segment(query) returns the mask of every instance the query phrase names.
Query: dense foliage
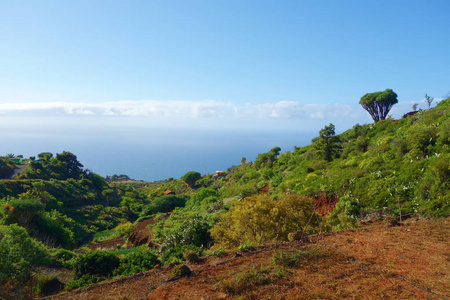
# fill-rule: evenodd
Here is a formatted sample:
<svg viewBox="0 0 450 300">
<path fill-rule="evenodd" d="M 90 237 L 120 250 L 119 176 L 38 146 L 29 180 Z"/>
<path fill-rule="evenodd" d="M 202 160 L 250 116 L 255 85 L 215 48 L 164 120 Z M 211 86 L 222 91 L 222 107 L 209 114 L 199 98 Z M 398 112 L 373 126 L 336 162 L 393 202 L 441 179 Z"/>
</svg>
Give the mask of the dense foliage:
<svg viewBox="0 0 450 300">
<path fill-rule="evenodd" d="M 289 195 L 284 195 L 275 201 L 266 195 L 259 195 L 246 198 L 238 202 L 226 213 L 221 216 L 219 221 L 212 231 L 212 235 L 215 241 L 221 246 L 225 248 L 233 248 L 246 243 L 259 244 L 279 238 L 283 236 L 287 236 L 287 232 L 294 231 L 300 231 L 305 238 L 307 233 L 311 233 L 318 224 L 318 217 L 315 216 L 312 199 L 305 197 L 299 197 L 291 194 Z"/>
<path fill-rule="evenodd" d="M 47 250 L 41 243 L 37 242 L 29 236 L 25 229 L 15 224 L 6 226 L 0 224 L 0 288 L 0 298 L 3 299 L 13 298 L 23 290 L 25 283 L 29 278 L 34 267 L 44 264 L 48 255 Z"/>
<path fill-rule="evenodd" d="M 398 103 L 397 94 L 391 89 L 386 89 L 385 91 L 375 92 L 366 94 L 360 99 L 360 103 L 365 110 L 367 110 L 375 122 L 386 119 L 386 117 L 394 104 Z"/>
<path fill-rule="evenodd" d="M 3 178 L 11 174 L 13 171 L 15 167 L 15 165 L 13 161 L 8 157 L 0 157 L 0 178 Z"/>
</svg>

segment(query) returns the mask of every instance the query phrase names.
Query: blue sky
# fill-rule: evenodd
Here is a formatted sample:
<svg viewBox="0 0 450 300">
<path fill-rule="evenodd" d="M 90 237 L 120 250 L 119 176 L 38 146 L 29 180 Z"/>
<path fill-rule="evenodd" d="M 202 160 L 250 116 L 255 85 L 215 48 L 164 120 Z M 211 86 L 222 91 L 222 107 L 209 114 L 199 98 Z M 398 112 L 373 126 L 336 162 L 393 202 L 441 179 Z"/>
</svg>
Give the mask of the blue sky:
<svg viewBox="0 0 450 300">
<path fill-rule="evenodd" d="M 427 108 L 422 101 L 426 93 L 439 99 L 449 93 L 450 1 L 212 1 L 0 1 L 0 125 L 13 129 L 46 124 L 104 126 L 130 126 L 191 127 L 276 128 L 307 127 L 315 132 L 330 122 L 337 124 L 337 130 L 342 131 L 357 123 L 371 122 L 370 117 L 357 103 L 364 93 L 392 88 L 397 94 L 400 102 L 392 111 L 395 118 L 410 110 L 412 103 L 419 103 L 421 108 Z"/>
</svg>

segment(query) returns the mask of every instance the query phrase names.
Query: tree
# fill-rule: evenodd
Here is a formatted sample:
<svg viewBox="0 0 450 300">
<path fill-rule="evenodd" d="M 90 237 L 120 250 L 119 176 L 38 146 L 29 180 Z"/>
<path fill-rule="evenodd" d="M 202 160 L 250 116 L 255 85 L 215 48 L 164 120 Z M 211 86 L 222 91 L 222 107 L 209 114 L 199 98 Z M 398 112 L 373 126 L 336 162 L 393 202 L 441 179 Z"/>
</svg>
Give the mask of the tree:
<svg viewBox="0 0 450 300">
<path fill-rule="evenodd" d="M 83 172 L 82 167 L 83 169 L 83 165 L 77 160 L 77 156 L 72 153 L 67 151 L 63 151 L 62 153 L 56 155 L 56 159 L 61 162 L 64 163 L 65 169 L 65 173 L 67 173 L 67 177 L 70 178 L 78 179 Z"/>
<path fill-rule="evenodd" d="M 257 157 L 254 164 L 258 169 L 263 167 L 266 166 L 270 168 L 277 158 L 281 149 L 280 147 L 273 147 L 269 152 L 260 154 Z"/>
<path fill-rule="evenodd" d="M 366 94 L 361 98 L 359 102 L 363 107 L 371 116 L 375 122 L 385 119 L 394 104 L 398 103 L 397 94 L 391 89 L 386 89 L 385 91 L 375 92 Z"/>
<path fill-rule="evenodd" d="M 340 147 L 339 146 L 339 138 L 335 134 L 335 126 L 331 123 L 319 131 L 319 137 L 313 140 L 314 154 L 328 161 L 332 161 L 339 151 Z"/>
<path fill-rule="evenodd" d="M 413 111 L 417 111 L 418 106 L 419 104 L 418 103 L 414 103 L 412 106 Z"/>
<path fill-rule="evenodd" d="M 24 285 L 28 280 L 33 267 L 41 264 L 47 256 L 48 253 L 44 246 L 30 237 L 25 229 L 15 224 L 7 225 L 0 225 L 0 299 L 8 299 L 11 295 L 15 295 L 14 299 L 19 299 L 19 291 L 23 291 Z"/>
<path fill-rule="evenodd" d="M 201 174 L 198 172 L 194 171 L 190 171 L 186 173 L 181 179 L 182 180 L 192 188 L 196 187 L 195 186 L 196 181 L 200 179 L 201 178 Z"/>
<path fill-rule="evenodd" d="M 425 98 L 424 100 L 428 105 L 429 110 L 431 107 L 431 105 L 434 100 L 434 98 L 429 96 L 426 94 L 425 93 Z"/>
<path fill-rule="evenodd" d="M 46 161 L 46 162 L 50 160 L 53 156 L 53 154 L 49 152 L 43 152 L 39 154 L 38 155 L 38 159 L 42 161 Z"/>
<path fill-rule="evenodd" d="M 115 196 L 115 191 L 113 189 L 107 188 L 102 191 L 102 195 L 106 198 L 107 203 L 109 206 L 110 199 Z"/>
</svg>

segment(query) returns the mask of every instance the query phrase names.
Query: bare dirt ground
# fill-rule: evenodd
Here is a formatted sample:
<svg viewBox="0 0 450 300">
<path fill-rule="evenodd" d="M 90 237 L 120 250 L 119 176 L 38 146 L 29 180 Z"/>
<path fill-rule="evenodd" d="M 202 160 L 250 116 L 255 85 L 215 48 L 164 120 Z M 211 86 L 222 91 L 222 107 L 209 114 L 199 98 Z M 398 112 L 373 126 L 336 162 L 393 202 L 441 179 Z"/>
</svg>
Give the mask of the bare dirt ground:
<svg viewBox="0 0 450 300">
<path fill-rule="evenodd" d="M 119 237 L 110 240 L 98 242 L 93 242 L 87 245 L 88 248 L 92 250 L 101 249 L 109 249 L 116 248 L 117 245 L 122 245 L 125 243 L 125 239 L 123 237 Z"/>
<path fill-rule="evenodd" d="M 450 299 L 450 218 L 432 221 L 409 221 L 400 226 L 390 227 L 385 223 L 376 223 L 359 229 L 312 237 L 312 243 L 295 242 L 265 245 L 249 251 L 239 251 L 229 252 L 221 256 L 210 256 L 202 258 L 200 262 L 187 264 L 193 272 L 190 276 L 180 277 L 171 277 L 171 266 L 157 267 L 150 271 L 121 278 L 75 290 L 71 292 L 50 297 L 45 299 L 214 299 Z M 300 264 L 284 268 L 282 272 L 268 271 L 278 269 L 271 259 L 277 251 L 288 253 L 314 253 L 302 260 Z"/>
</svg>

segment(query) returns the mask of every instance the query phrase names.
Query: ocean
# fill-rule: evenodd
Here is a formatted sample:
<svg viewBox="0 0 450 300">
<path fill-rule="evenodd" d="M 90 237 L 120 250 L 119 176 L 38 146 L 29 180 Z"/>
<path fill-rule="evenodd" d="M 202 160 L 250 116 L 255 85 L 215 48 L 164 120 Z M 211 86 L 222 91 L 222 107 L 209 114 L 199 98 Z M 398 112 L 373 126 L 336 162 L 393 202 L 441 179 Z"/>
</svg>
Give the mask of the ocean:
<svg viewBox="0 0 450 300">
<path fill-rule="evenodd" d="M 22 130 L 16 128 L 13 132 L 5 130 L 0 132 L 0 156 L 12 153 L 16 155 L 20 154 L 27 158 L 43 152 L 60 153 L 64 151 L 69 151 L 75 154 L 84 167 L 103 176 L 124 174 L 135 180 L 154 181 L 172 178 L 177 179 L 183 176 L 187 171 L 197 171 L 203 174 L 207 174 L 226 169 L 234 165 L 239 165 L 243 156 L 249 161 L 253 161 L 258 154 L 267 152 L 274 147 L 280 147 L 282 152 L 293 151 L 295 146 L 304 146 L 310 144 L 311 140 L 318 133 L 307 133 L 296 130 L 289 131 L 283 130 L 253 130 L 237 129 L 230 130 L 184 129 L 131 128 L 104 128 L 81 129 L 77 128 L 41 128 Z"/>
</svg>

